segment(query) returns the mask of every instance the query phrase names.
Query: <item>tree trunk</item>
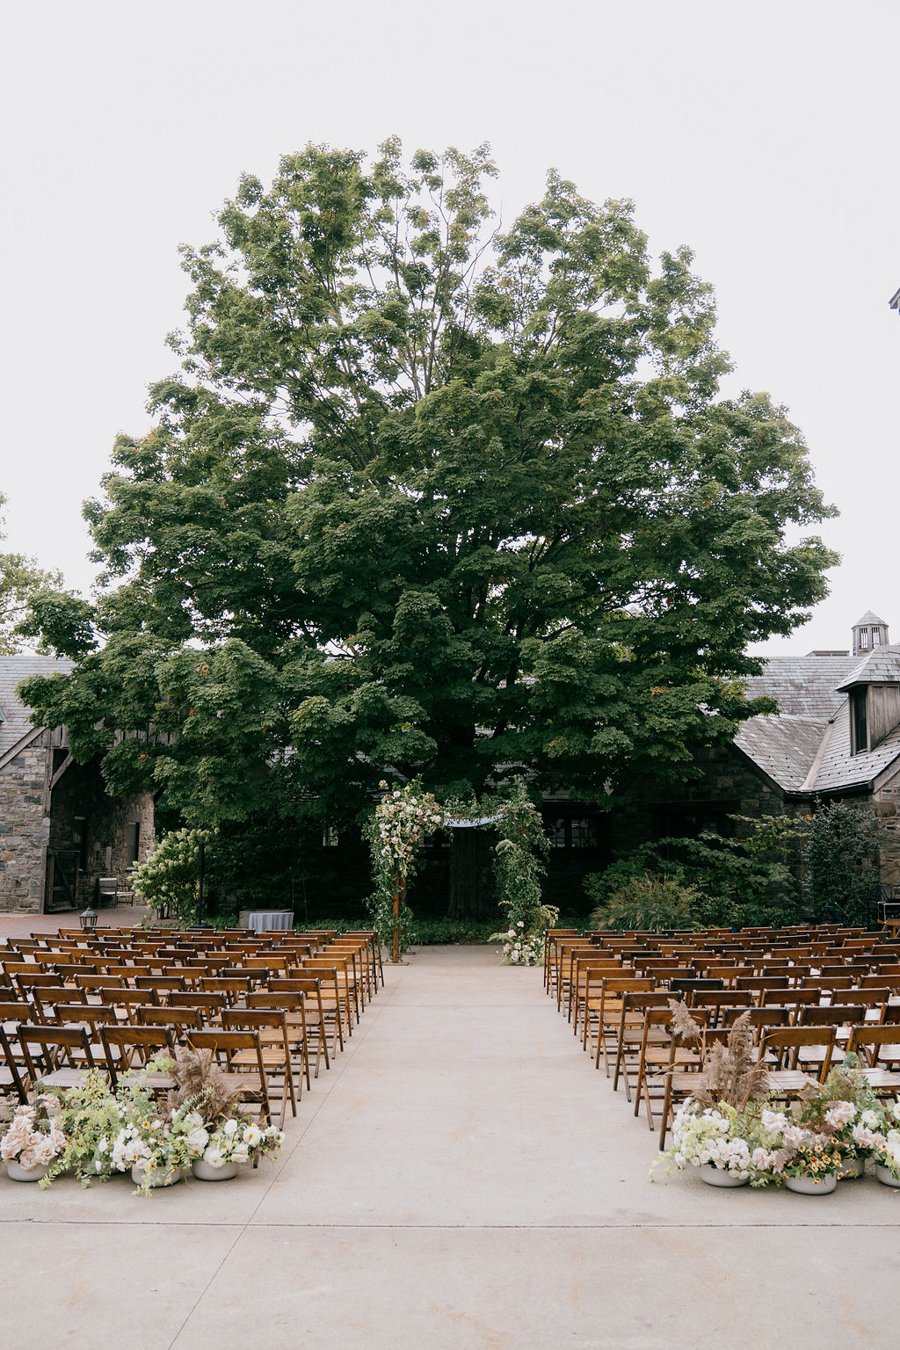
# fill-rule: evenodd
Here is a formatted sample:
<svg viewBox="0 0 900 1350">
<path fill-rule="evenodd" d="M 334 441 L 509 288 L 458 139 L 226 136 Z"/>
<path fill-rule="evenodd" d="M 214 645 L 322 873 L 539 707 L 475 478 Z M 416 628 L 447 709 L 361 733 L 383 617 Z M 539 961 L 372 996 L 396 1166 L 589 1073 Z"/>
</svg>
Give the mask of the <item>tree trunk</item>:
<svg viewBox="0 0 900 1350">
<path fill-rule="evenodd" d="M 458 828 L 451 830 L 448 919 L 460 921 L 482 921 L 491 917 L 494 900 L 491 868 L 490 835 L 484 828 Z"/>
</svg>

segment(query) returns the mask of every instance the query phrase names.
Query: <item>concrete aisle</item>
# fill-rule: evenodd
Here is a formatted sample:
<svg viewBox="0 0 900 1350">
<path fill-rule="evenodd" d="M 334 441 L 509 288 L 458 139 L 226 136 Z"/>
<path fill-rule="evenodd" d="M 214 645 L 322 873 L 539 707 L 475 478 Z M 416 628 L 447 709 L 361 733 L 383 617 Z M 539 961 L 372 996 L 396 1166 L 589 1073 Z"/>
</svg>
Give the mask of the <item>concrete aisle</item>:
<svg viewBox="0 0 900 1350">
<path fill-rule="evenodd" d="M 900 1194 L 866 1179 L 819 1200 L 782 1193 L 713 1191 L 694 1175 L 651 1186 L 647 1176 L 656 1141 L 588 1060 L 541 990 L 540 972 L 503 968 L 489 948 L 426 948 L 388 978 L 338 1065 L 305 1096 L 281 1163 L 226 1184 L 178 1186 L 142 1202 L 124 1178 L 86 1192 L 63 1180 L 47 1193 L 0 1179 L 0 1298 L 15 1347 L 81 1346 L 192 1350 L 237 1343 L 274 1350 L 356 1344 L 375 1350 L 481 1350 L 524 1347 L 742 1347 L 888 1347 L 900 1341 L 896 1299 L 900 1269 Z"/>
</svg>

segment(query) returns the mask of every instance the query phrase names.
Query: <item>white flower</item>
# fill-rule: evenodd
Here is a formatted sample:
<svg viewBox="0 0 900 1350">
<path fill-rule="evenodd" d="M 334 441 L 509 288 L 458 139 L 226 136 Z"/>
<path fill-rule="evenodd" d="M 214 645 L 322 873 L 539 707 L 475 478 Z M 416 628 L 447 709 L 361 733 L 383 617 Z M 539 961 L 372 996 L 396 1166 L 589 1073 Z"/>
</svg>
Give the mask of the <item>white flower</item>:
<svg viewBox="0 0 900 1350">
<path fill-rule="evenodd" d="M 871 1108 L 862 1112 L 860 1119 L 860 1124 L 870 1131 L 876 1129 L 879 1123 L 879 1113 Z"/>
<path fill-rule="evenodd" d="M 226 1160 L 222 1150 L 219 1147 L 211 1146 L 204 1151 L 203 1160 L 208 1163 L 211 1167 L 216 1168 L 223 1166 Z"/>
<path fill-rule="evenodd" d="M 846 1101 L 838 1101 L 833 1103 L 825 1113 L 824 1119 L 833 1129 L 838 1130 L 843 1128 L 855 1119 L 856 1109 L 852 1102 Z"/>
<path fill-rule="evenodd" d="M 235 1135 L 238 1129 L 239 1123 L 236 1119 L 231 1118 L 224 1123 L 222 1133 L 229 1138 Z"/>
<path fill-rule="evenodd" d="M 244 1142 L 249 1148 L 254 1149 L 258 1147 L 263 1138 L 263 1133 L 256 1124 L 249 1124 L 244 1133 Z"/>
<path fill-rule="evenodd" d="M 186 1136 L 186 1144 L 190 1151 L 201 1156 L 209 1141 L 209 1134 L 207 1130 L 201 1126 L 192 1129 Z"/>
</svg>

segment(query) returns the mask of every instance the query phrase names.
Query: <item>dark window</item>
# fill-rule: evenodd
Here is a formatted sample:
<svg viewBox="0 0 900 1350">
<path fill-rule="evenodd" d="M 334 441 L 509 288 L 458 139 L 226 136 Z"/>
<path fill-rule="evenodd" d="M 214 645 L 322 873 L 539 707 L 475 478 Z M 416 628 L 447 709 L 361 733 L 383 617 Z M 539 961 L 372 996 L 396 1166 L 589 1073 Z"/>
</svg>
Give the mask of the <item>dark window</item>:
<svg viewBox="0 0 900 1350">
<path fill-rule="evenodd" d="M 599 816 L 595 815 L 571 815 L 567 813 L 546 816 L 545 824 L 551 849 L 580 850 L 595 850 L 599 848 L 600 842 Z"/>
<path fill-rule="evenodd" d="M 140 822 L 132 822 L 129 826 L 128 853 L 128 865 L 135 864 L 139 861 L 140 849 Z"/>
<path fill-rule="evenodd" d="M 852 725 L 852 753 L 856 754 L 868 750 L 867 711 L 867 689 L 863 687 L 850 690 L 850 702 Z"/>
</svg>

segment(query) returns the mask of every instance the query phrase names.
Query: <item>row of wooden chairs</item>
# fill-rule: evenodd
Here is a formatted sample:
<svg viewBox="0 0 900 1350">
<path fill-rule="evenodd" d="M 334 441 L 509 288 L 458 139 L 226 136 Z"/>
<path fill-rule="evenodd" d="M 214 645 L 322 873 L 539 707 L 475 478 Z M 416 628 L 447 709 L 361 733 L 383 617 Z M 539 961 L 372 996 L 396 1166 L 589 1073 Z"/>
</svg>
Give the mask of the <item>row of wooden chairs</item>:
<svg viewBox="0 0 900 1350">
<path fill-rule="evenodd" d="M 874 1091 L 890 1095 L 900 1090 L 900 1000 L 891 1002 L 900 989 L 886 964 L 855 962 L 860 969 L 814 976 L 796 983 L 782 971 L 776 976 L 740 976 L 732 984 L 720 978 L 698 977 L 693 968 L 656 961 L 634 942 L 605 945 L 606 934 L 586 944 L 576 933 L 555 931 L 548 935 L 544 975 L 545 987 L 598 1067 L 602 1064 L 616 1092 L 621 1083 L 637 1117 L 643 1108 L 649 1127 L 659 1131 L 660 1148 L 664 1148 L 673 1105 L 695 1087 L 706 1051 L 718 1040 L 726 1040 L 734 1021 L 746 1013 L 754 1039 L 755 1053 L 766 1064 L 773 1093 L 789 1097 L 813 1081 L 824 1081 L 831 1066 L 850 1050 L 859 1055 Z M 673 1001 L 682 1003 L 698 1027 L 696 1040 L 688 1041 L 673 1027 Z M 651 953 L 656 935 L 648 936 Z"/>
<path fill-rule="evenodd" d="M 150 1056 L 187 1044 L 210 1051 L 240 1087 L 242 1099 L 256 1105 L 268 1122 L 272 1120 L 272 1102 L 280 1099 L 282 1123 L 289 1105 L 294 1115 L 304 1086 L 311 1088 L 311 1069 L 318 1075 L 321 1060 L 328 1068 L 384 979 L 379 945 L 373 932 L 353 934 L 278 935 L 278 942 L 236 939 L 229 934 L 191 934 L 174 951 L 170 933 L 148 941 L 144 933 L 118 933 L 111 942 L 106 929 L 100 940 L 77 933 L 9 942 L 0 950 L 0 1029 L 3 1033 L 0 1088 L 21 1100 L 40 1082 L 63 1088 L 81 1080 L 89 1068 L 103 1068 L 114 1086 L 123 1071 L 144 1065 Z M 157 1089 L 168 1091 L 175 1085 L 162 1074 Z M 226 949 L 205 960 L 203 953 L 220 944 Z M 222 954 L 230 957 L 223 974 Z"/>
</svg>

